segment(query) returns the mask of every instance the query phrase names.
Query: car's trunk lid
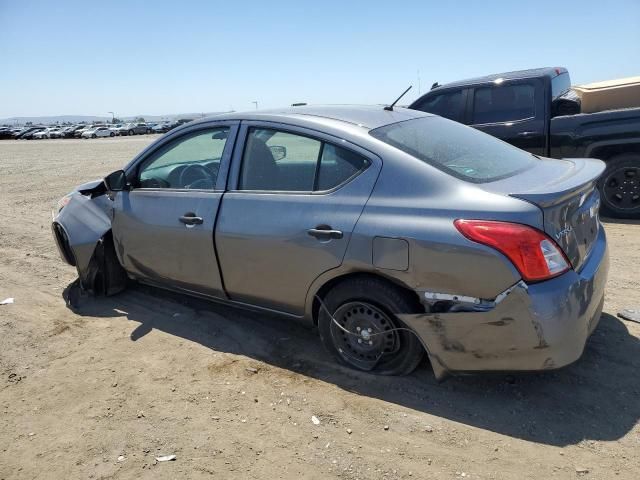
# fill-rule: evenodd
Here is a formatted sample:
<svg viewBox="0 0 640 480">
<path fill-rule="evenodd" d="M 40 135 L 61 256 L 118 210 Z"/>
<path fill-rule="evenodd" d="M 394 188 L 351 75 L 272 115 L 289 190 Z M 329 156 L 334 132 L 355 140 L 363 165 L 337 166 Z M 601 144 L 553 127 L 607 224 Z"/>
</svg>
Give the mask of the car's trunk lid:
<svg viewBox="0 0 640 480">
<path fill-rule="evenodd" d="M 573 159 L 555 160 L 542 158 L 536 161 L 534 167 L 521 173 L 499 181 L 485 184 L 488 190 L 501 193 L 533 203 L 543 211 L 544 231 L 561 247 L 574 269 L 579 270 L 587 258 L 597 237 L 600 223 L 598 216 L 600 201 L 596 183 L 606 166 L 601 160 L 589 159 Z"/>
</svg>

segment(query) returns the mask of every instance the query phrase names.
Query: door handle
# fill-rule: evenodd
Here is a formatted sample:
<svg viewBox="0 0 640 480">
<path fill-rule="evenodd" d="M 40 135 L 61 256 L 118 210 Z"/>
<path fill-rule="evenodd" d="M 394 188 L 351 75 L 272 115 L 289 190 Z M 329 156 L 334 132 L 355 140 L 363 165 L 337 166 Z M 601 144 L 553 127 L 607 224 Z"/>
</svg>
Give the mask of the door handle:
<svg viewBox="0 0 640 480">
<path fill-rule="evenodd" d="M 198 225 L 203 224 L 203 220 L 202 217 L 200 217 L 196 216 L 196 214 L 192 212 L 188 212 L 183 215 L 184 216 L 179 217 L 179 221 L 183 223 L 188 226 Z"/>
<path fill-rule="evenodd" d="M 312 236 L 319 240 L 338 239 L 343 238 L 343 231 L 335 230 L 331 227 L 327 225 L 319 225 L 316 227 L 308 230 L 307 233 Z"/>
<path fill-rule="evenodd" d="M 531 131 L 526 131 L 517 133 L 518 138 L 519 137 L 526 138 L 532 137 L 538 135 L 540 135 L 539 132 Z"/>
</svg>

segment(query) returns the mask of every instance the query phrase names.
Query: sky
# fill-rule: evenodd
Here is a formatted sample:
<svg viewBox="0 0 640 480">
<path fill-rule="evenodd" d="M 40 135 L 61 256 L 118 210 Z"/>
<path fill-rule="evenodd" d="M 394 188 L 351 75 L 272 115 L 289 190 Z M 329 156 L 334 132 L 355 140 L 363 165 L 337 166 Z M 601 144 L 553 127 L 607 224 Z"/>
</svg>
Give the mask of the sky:
<svg viewBox="0 0 640 480">
<path fill-rule="evenodd" d="M 414 86 L 401 103 L 407 103 L 426 91 L 434 81 L 442 83 L 475 76 L 543 66 L 567 66 L 575 84 L 640 75 L 640 0 L 571 0 L 395 1 L 326 0 L 268 1 L 60 0 L 54 1 L 0 0 L 0 118 L 62 114 L 128 116 L 255 109 L 254 100 L 260 108 L 282 107 L 295 102 L 372 104 L 392 102 L 409 84 Z"/>
</svg>

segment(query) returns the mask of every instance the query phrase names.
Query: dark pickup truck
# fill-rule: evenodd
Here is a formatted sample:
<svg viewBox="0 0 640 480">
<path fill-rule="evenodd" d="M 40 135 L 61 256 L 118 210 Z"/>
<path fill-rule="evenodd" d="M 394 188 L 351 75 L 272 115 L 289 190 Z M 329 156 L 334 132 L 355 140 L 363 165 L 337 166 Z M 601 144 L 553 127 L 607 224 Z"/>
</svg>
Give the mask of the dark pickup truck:
<svg viewBox="0 0 640 480">
<path fill-rule="evenodd" d="M 640 108 L 619 109 L 581 115 L 579 100 L 570 95 L 571 84 L 569 74 L 565 68 L 543 68 L 505 73 L 455 82 L 440 86 L 435 84 L 431 91 L 417 99 L 409 108 L 436 114 L 474 127 L 539 156 L 558 158 L 588 157 L 601 159 L 607 163 L 607 167 L 599 182 L 602 204 L 602 213 L 621 218 L 640 218 Z"/>
</svg>

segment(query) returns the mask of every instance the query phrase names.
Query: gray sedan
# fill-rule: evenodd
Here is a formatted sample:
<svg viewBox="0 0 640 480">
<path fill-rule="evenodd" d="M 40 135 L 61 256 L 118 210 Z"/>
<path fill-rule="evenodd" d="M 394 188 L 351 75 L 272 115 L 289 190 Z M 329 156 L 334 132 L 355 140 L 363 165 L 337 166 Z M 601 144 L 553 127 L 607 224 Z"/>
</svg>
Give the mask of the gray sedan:
<svg viewBox="0 0 640 480">
<path fill-rule="evenodd" d="M 601 314 L 608 266 L 606 236 L 598 218 L 599 198 L 595 185 L 605 165 L 594 159 L 555 160 L 536 157 L 471 128 L 429 114 L 395 107 L 303 107 L 282 110 L 221 115 L 183 125 L 158 139 L 121 170 L 77 188 L 59 202 L 52 229 L 63 260 L 77 267 L 81 287 L 92 294 L 115 294 L 125 287 L 127 278 L 164 288 L 251 308 L 276 312 L 317 325 L 322 342 L 338 361 L 357 369 L 384 374 L 410 373 L 426 354 L 438 379 L 450 372 L 535 370 L 559 368 L 578 359 Z"/>
</svg>

